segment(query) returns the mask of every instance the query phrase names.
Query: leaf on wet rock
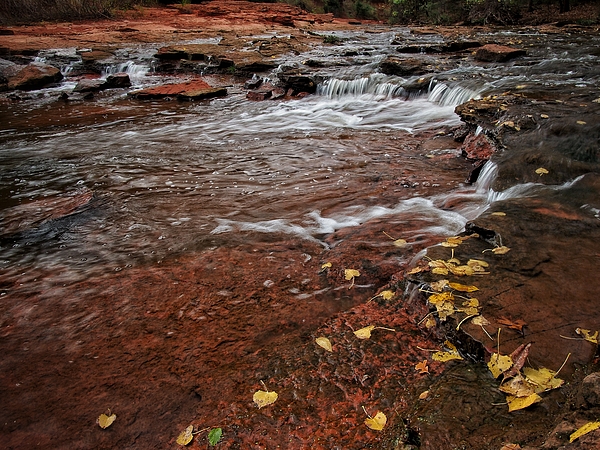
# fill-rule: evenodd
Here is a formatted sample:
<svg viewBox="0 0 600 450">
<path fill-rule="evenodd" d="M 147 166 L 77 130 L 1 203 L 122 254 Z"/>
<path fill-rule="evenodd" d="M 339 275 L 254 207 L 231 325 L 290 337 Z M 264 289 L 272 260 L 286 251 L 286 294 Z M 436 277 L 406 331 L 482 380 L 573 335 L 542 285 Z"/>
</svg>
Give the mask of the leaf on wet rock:
<svg viewBox="0 0 600 450">
<path fill-rule="evenodd" d="M 499 390 L 514 397 L 527 397 L 535 393 L 536 393 L 536 386 L 527 381 L 520 373 L 516 377 L 511 378 L 504 382 L 499 386 Z"/>
<path fill-rule="evenodd" d="M 480 315 L 481 316 L 474 317 L 471 322 L 475 325 L 482 326 L 489 325 L 490 323 L 484 316 Z"/>
<path fill-rule="evenodd" d="M 449 285 L 452 289 L 462 292 L 468 292 L 466 293 L 474 292 L 479 290 L 479 288 L 473 285 L 466 285 L 459 283 L 454 282 L 450 282 Z"/>
<path fill-rule="evenodd" d="M 345 279 L 348 281 L 352 280 L 355 276 L 356 277 L 360 276 L 360 272 L 358 270 L 354 269 L 345 269 Z"/>
<path fill-rule="evenodd" d="M 501 355 L 497 353 L 493 353 L 487 365 L 494 378 L 498 377 L 503 373 L 507 371 L 512 367 L 513 363 L 512 358 L 507 355 Z"/>
<path fill-rule="evenodd" d="M 351 280 L 351 284 L 349 287 L 349 289 L 353 287 L 354 283 L 356 277 L 360 276 L 360 272 L 358 270 L 354 269 L 345 269 L 345 279 L 349 281 Z"/>
<path fill-rule="evenodd" d="M 490 214 L 493 216 L 499 216 L 501 217 L 506 216 L 506 213 L 502 212 L 494 212 Z"/>
<path fill-rule="evenodd" d="M 429 316 L 425 321 L 424 326 L 425 324 L 426 329 L 430 329 L 436 326 L 436 319 L 431 316 Z"/>
<path fill-rule="evenodd" d="M 406 247 L 408 243 L 407 242 L 406 240 L 402 239 L 397 239 L 393 241 L 393 245 L 400 248 Z"/>
<path fill-rule="evenodd" d="M 374 417 L 368 417 L 364 422 L 367 427 L 373 430 L 377 431 L 381 431 L 385 426 L 387 422 L 387 418 L 384 413 L 378 411 Z"/>
<path fill-rule="evenodd" d="M 333 350 L 331 342 L 327 337 L 317 337 L 315 341 L 319 346 L 330 352 L 334 351 Z"/>
<path fill-rule="evenodd" d="M 519 345 L 510 355 L 512 362 L 512 366 L 509 370 L 504 372 L 503 375 L 504 379 L 512 377 L 517 375 L 520 371 L 526 361 L 531 347 L 531 343 L 526 344 L 528 345 L 523 344 Z"/>
<path fill-rule="evenodd" d="M 542 167 L 541 167 L 537 169 L 536 168 L 535 173 L 541 176 L 549 173 L 550 172 L 546 169 Z"/>
<path fill-rule="evenodd" d="M 438 267 L 431 269 L 431 273 L 438 275 L 448 275 L 449 273 L 448 269 L 446 268 Z"/>
<path fill-rule="evenodd" d="M 185 446 L 189 444 L 193 439 L 193 431 L 194 427 L 193 425 L 189 425 L 188 427 L 179 434 L 176 440 L 176 443 L 180 445 Z"/>
<path fill-rule="evenodd" d="M 442 292 L 445 287 L 448 286 L 449 282 L 446 278 L 438 281 L 429 284 L 430 289 L 437 292 Z"/>
<path fill-rule="evenodd" d="M 582 125 L 586 125 L 587 122 L 579 120 L 579 121 L 576 122 L 577 124 Z"/>
<path fill-rule="evenodd" d="M 424 374 L 429 373 L 428 363 L 427 360 L 423 360 L 415 365 L 415 370 L 417 370 L 420 374 Z"/>
<path fill-rule="evenodd" d="M 587 341 L 594 344 L 598 344 L 598 340 L 599 332 L 595 331 L 592 335 L 592 331 L 587 329 L 578 328 L 575 330 L 577 334 L 581 336 Z"/>
<path fill-rule="evenodd" d="M 365 327 L 358 330 L 354 331 L 355 336 L 360 339 L 368 339 L 371 337 L 371 333 L 375 328 L 374 324 L 369 326 Z"/>
<path fill-rule="evenodd" d="M 211 429 L 207 436 L 208 440 L 210 446 L 215 446 L 220 440 L 222 436 L 222 429 L 220 428 L 215 428 Z"/>
<path fill-rule="evenodd" d="M 490 250 L 495 254 L 502 255 L 508 253 L 510 250 L 510 248 L 505 246 L 500 246 Z"/>
<path fill-rule="evenodd" d="M 271 405 L 277 400 L 278 396 L 277 392 L 271 391 L 265 391 L 259 390 L 254 393 L 253 398 L 254 403 L 258 406 L 259 409 L 265 406 Z"/>
<path fill-rule="evenodd" d="M 526 408 L 529 406 L 542 400 L 542 398 L 538 394 L 534 393 L 526 397 L 518 397 L 508 396 L 507 399 L 509 413 L 510 412 Z"/>
<path fill-rule="evenodd" d="M 599 428 L 600 428 L 600 421 L 592 421 L 594 422 L 589 422 L 584 425 L 571 434 L 569 438 L 569 442 L 571 443 L 582 436 L 591 432 Z"/>
<path fill-rule="evenodd" d="M 540 117 L 544 119 L 548 119 L 550 117 L 546 114 L 540 114 Z"/>
<path fill-rule="evenodd" d="M 459 359 L 463 359 L 459 353 L 455 345 L 450 342 L 446 340 L 443 345 L 450 350 L 444 351 L 438 351 L 433 354 L 431 359 L 442 362 L 446 362 L 452 360 Z"/>
<path fill-rule="evenodd" d="M 117 417 L 115 414 L 111 414 L 110 410 L 109 409 L 108 414 L 102 414 L 98 417 L 97 422 L 98 425 L 103 429 L 105 429 L 112 425 L 114 421 L 115 421 Z"/>
<path fill-rule="evenodd" d="M 323 264 L 322 263 L 321 269 L 327 269 L 332 267 L 332 263 L 331 262 L 327 262 Z"/>
<path fill-rule="evenodd" d="M 524 327 L 527 326 L 527 323 L 520 319 L 511 320 L 507 318 L 503 317 L 502 317 L 497 320 L 498 323 L 507 327 L 507 328 L 516 330 L 520 332 L 522 332 Z"/>
<path fill-rule="evenodd" d="M 529 368 L 523 369 L 523 373 L 528 382 L 529 382 L 536 386 L 535 392 L 540 393 L 549 390 L 556 389 L 563 385 L 564 380 L 555 377 L 556 372 L 546 368 L 537 369 Z"/>
</svg>

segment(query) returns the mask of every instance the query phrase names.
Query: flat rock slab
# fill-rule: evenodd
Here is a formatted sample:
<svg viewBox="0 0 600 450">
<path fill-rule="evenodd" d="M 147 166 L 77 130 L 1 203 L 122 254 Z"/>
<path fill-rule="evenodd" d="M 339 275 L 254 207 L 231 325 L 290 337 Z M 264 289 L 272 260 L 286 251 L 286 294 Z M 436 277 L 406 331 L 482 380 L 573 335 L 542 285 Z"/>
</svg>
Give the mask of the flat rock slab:
<svg viewBox="0 0 600 450">
<path fill-rule="evenodd" d="M 475 59 L 484 62 L 504 62 L 522 56 L 526 55 L 526 51 L 521 49 L 516 49 L 511 47 L 494 44 L 487 44 L 477 50 L 475 54 Z"/>
<path fill-rule="evenodd" d="M 183 83 L 164 85 L 132 92 L 129 94 L 132 98 L 141 99 L 158 99 L 168 97 L 177 97 L 181 99 L 205 99 L 228 95 L 226 88 L 214 88 L 202 80 L 196 80 Z"/>
<path fill-rule="evenodd" d="M 30 90 L 40 89 L 47 85 L 60 81 L 63 77 L 63 76 L 58 68 L 46 64 L 36 63 L 31 63 L 22 69 L 13 77 L 9 78 L 8 87 L 9 89 Z"/>
</svg>

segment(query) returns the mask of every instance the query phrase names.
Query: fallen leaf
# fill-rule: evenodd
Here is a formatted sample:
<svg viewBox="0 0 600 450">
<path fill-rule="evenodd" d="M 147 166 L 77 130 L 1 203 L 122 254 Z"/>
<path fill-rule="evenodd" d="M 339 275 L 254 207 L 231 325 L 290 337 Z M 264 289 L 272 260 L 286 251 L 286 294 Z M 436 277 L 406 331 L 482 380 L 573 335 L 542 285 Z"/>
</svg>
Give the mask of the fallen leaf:
<svg viewBox="0 0 600 450">
<path fill-rule="evenodd" d="M 402 239 L 397 239 L 393 241 L 393 245 L 398 247 L 401 248 L 405 247 L 408 244 L 406 240 Z"/>
<path fill-rule="evenodd" d="M 433 294 L 428 297 L 428 301 L 433 305 L 441 304 L 442 303 L 448 301 L 452 301 L 454 300 L 454 296 L 451 292 L 447 291 L 448 292 L 442 292 L 438 294 Z"/>
<path fill-rule="evenodd" d="M 527 326 L 527 323 L 522 320 L 518 319 L 514 320 L 507 319 L 509 318 L 502 317 L 497 320 L 498 324 L 504 325 L 508 328 L 518 330 L 519 332 L 523 332 L 523 327 Z"/>
<path fill-rule="evenodd" d="M 580 121 L 575 122 L 580 125 L 584 125 L 587 123 L 584 121 L 578 120 Z"/>
<path fill-rule="evenodd" d="M 521 446 L 518 444 L 508 443 L 510 444 L 506 444 L 501 447 L 500 450 L 521 450 Z"/>
<path fill-rule="evenodd" d="M 593 334 L 591 334 L 591 330 L 579 328 L 575 330 L 578 335 L 580 335 L 587 341 L 594 344 L 598 344 L 598 338 L 599 332 L 597 331 Z"/>
<path fill-rule="evenodd" d="M 177 438 L 176 443 L 180 445 L 185 446 L 189 444 L 193 439 L 193 430 L 194 426 L 193 425 L 189 425 L 185 430 L 181 432 Z"/>
<path fill-rule="evenodd" d="M 429 287 L 430 285 L 431 290 L 438 292 L 442 292 L 445 287 L 450 283 L 447 279 L 443 279 L 438 281 L 430 283 Z"/>
<path fill-rule="evenodd" d="M 510 250 L 510 248 L 505 246 L 500 246 L 493 249 L 492 248 L 492 252 L 495 254 L 499 254 L 500 255 L 508 253 Z"/>
<path fill-rule="evenodd" d="M 449 272 L 447 268 L 436 267 L 431 270 L 431 273 L 439 275 L 448 275 Z"/>
<path fill-rule="evenodd" d="M 473 275 L 475 271 L 474 270 L 473 268 L 467 265 L 460 265 L 462 266 L 453 267 L 449 267 L 449 271 L 453 274 L 459 276 L 468 276 Z"/>
<path fill-rule="evenodd" d="M 423 399 L 427 398 L 429 394 L 429 390 L 427 390 L 423 392 L 419 395 L 419 399 L 423 400 Z"/>
<path fill-rule="evenodd" d="M 475 259 L 469 259 L 469 261 L 467 263 L 468 266 L 474 267 L 478 266 L 483 267 L 485 268 L 489 266 L 489 262 L 488 264 L 486 261 Z"/>
<path fill-rule="evenodd" d="M 352 269 L 345 269 L 345 279 L 349 281 L 356 277 L 360 276 L 360 272 L 358 270 Z"/>
<path fill-rule="evenodd" d="M 380 293 L 379 295 L 385 300 L 389 300 L 394 297 L 394 292 L 390 290 L 385 290 L 381 292 Z"/>
<path fill-rule="evenodd" d="M 436 326 L 436 320 L 431 316 L 430 316 L 426 319 L 425 323 L 425 327 L 428 329 L 430 329 Z"/>
<path fill-rule="evenodd" d="M 526 397 L 518 397 L 508 396 L 507 401 L 510 412 L 526 408 L 527 407 L 542 400 L 542 399 L 538 394 L 534 393 Z"/>
<path fill-rule="evenodd" d="M 538 393 L 558 388 L 564 383 L 564 380 L 555 377 L 556 372 L 546 368 L 537 369 L 529 368 L 523 369 L 523 373 L 528 381 L 536 386 L 535 392 Z"/>
<path fill-rule="evenodd" d="M 474 292 L 479 290 L 479 288 L 473 285 L 464 285 L 459 283 L 451 282 L 450 281 L 449 286 L 453 289 L 462 292 L 468 292 L 466 293 Z"/>
<path fill-rule="evenodd" d="M 535 386 L 527 381 L 520 373 L 518 375 L 504 382 L 499 386 L 499 390 L 514 397 L 527 397 L 535 393 L 536 393 Z"/>
<path fill-rule="evenodd" d="M 496 378 L 511 368 L 513 364 L 511 357 L 507 355 L 501 355 L 497 353 L 493 353 L 487 365 L 492 374 L 494 378 Z"/>
<path fill-rule="evenodd" d="M 215 446 L 220 440 L 222 436 L 222 429 L 220 428 L 215 428 L 211 429 L 207 436 L 209 443 L 210 446 Z"/>
<path fill-rule="evenodd" d="M 265 406 L 272 404 L 277 400 L 278 396 L 277 392 L 271 391 L 264 391 L 260 390 L 255 392 L 253 396 L 253 402 L 257 405 L 259 409 Z"/>
<path fill-rule="evenodd" d="M 463 359 L 459 353 L 455 345 L 450 342 L 446 340 L 443 345 L 450 350 L 446 351 L 438 351 L 432 354 L 432 359 L 437 361 L 444 362 L 457 359 Z"/>
<path fill-rule="evenodd" d="M 531 342 L 526 345 L 522 344 L 517 347 L 510 355 L 510 359 L 512 360 L 512 367 L 507 371 L 503 372 L 504 379 L 512 377 L 517 375 L 520 371 L 527 359 L 531 345 Z"/>
<path fill-rule="evenodd" d="M 365 327 L 358 330 L 354 331 L 355 336 L 360 339 L 369 339 L 371 336 L 371 332 L 376 328 L 373 324 L 369 326 Z"/>
<path fill-rule="evenodd" d="M 541 167 L 537 169 L 536 168 L 535 173 L 541 176 L 549 173 L 550 172 L 546 169 L 542 167 Z"/>
<path fill-rule="evenodd" d="M 506 216 L 506 213 L 502 212 L 494 212 L 490 214 L 493 216 Z"/>
<path fill-rule="evenodd" d="M 98 417 L 97 422 L 99 426 L 103 429 L 104 429 L 112 425 L 112 423 L 116 420 L 117 416 L 115 414 L 111 414 L 110 410 L 109 409 L 108 414 L 102 414 Z"/>
<path fill-rule="evenodd" d="M 378 411 L 374 417 L 368 417 L 364 422 L 369 428 L 377 431 L 381 431 L 385 426 L 387 422 L 387 418 L 384 413 Z"/>
<path fill-rule="evenodd" d="M 550 117 L 546 114 L 540 114 L 540 117 L 544 119 L 548 119 Z"/>
<path fill-rule="evenodd" d="M 421 374 L 424 374 L 429 373 L 428 363 L 427 360 L 423 360 L 423 361 L 418 363 L 415 365 L 415 369 Z"/>
<path fill-rule="evenodd" d="M 475 325 L 483 326 L 487 325 L 491 324 L 490 323 L 485 317 L 480 315 L 480 316 L 473 318 L 471 322 Z"/>
<path fill-rule="evenodd" d="M 331 342 L 327 337 L 319 337 L 315 339 L 315 342 L 321 347 L 330 352 L 334 351 L 333 350 Z"/>
<path fill-rule="evenodd" d="M 462 306 L 469 308 L 478 308 L 479 306 L 479 302 L 477 298 L 470 298 L 462 303 Z"/>
<path fill-rule="evenodd" d="M 322 263 L 321 269 L 325 269 L 330 268 L 332 267 L 332 263 L 331 262 L 327 262 L 323 264 Z"/>
<path fill-rule="evenodd" d="M 599 428 L 600 428 L 600 421 L 597 421 L 593 422 L 589 422 L 584 425 L 571 434 L 569 438 L 570 443 L 574 442 L 575 440 L 584 435 Z"/>
</svg>

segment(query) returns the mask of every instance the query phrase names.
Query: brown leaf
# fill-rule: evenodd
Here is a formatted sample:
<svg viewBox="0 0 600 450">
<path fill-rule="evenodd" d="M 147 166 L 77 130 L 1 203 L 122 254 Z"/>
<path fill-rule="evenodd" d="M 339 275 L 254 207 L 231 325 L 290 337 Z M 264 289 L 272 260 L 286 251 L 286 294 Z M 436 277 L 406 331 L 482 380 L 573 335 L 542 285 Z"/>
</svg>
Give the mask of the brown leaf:
<svg viewBox="0 0 600 450">
<path fill-rule="evenodd" d="M 427 360 L 424 360 L 415 365 L 415 369 L 421 374 L 424 374 L 429 373 L 428 363 Z"/>
<path fill-rule="evenodd" d="M 519 319 L 513 320 L 508 319 L 508 318 L 503 317 L 499 319 L 498 318 L 497 322 L 502 325 L 504 325 L 508 328 L 518 330 L 519 332 L 523 332 L 523 328 L 528 324 L 522 320 Z"/>
<path fill-rule="evenodd" d="M 531 343 L 529 343 L 526 345 L 522 344 L 516 349 L 511 353 L 510 357 L 513 363 L 512 367 L 507 371 L 503 373 L 503 378 L 505 379 L 513 377 L 517 375 L 520 371 L 527 359 Z"/>
</svg>

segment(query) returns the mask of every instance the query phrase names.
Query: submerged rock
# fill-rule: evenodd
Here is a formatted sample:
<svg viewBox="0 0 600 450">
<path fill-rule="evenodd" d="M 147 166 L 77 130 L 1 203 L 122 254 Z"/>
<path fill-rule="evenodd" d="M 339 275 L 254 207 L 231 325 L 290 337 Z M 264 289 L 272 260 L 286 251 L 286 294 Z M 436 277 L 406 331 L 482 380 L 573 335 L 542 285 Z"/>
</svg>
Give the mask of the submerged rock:
<svg viewBox="0 0 600 450">
<path fill-rule="evenodd" d="M 202 99 L 206 99 L 228 95 L 226 88 L 214 88 L 201 79 L 184 83 L 164 85 L 136 91 L 129 93 L 130 97 L 142 100 L 151 99 L 157 99 L 169 97 L 176 97 L 183 100 Z"/>
<path fill-rule="evenodd" d="M 426 62 L 415 58 L 401 58 L 389 56 L 380 63 L 380 70 L 387 75 L 405 76 L 418 75 L 423 75 L 434 71 Z"/>
</svg>

